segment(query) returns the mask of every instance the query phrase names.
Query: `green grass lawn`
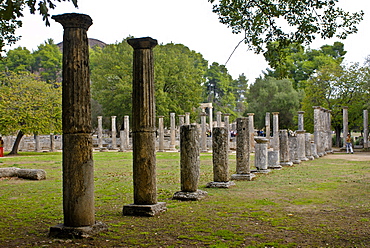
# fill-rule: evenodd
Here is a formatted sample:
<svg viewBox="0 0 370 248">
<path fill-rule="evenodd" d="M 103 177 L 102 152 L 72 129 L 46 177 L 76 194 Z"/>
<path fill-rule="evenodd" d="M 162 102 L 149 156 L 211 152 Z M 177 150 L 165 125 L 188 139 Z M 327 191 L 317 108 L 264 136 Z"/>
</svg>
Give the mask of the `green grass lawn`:
<svg viewBox="0 0 370 248">
<path fill-rule="evenodd" d="M 50 227 L 63 222 L 62 197 L 62 157 L 60 153 L 21 153 L 21 156 L 0 158 L 0 167 L 13 167 L 35 169 L 44 169 L 47 173 L 47 180 L 35 181 L 12 178 L 0 178 L 0 247 L 369 247 L 370 240 L 370 161 L 366 159 L 355 159 L 347 154 L 330 155 L 292 167 L 257 176 L 254 181 L 236 181 L 236 186 L 227 189 L 205 188 L 205 185 L 213 180 L 212 167 L 212 154 L 201 154 L 201 175 L 198 189 L 208 191 L 208 197 L 200 201 L 192 202 L 183 202 L 170 199 L 174 193 L 180 190 L 180 153 L 157 153 L 157 183 L 158 201 L 166 201 L 168 210 L 157 217 L 135 217 L 122 215 L 122 209 L 124 205 L 133 203 L 132 166 L 132 153 L 94 152 L 95 174 L 95 198 L 96 220 L 108 224 L 109 231 L 88 239 L 60 240 L 46 237 Z M 230 175 L 235 173 L 235 155 L 230 155 Z"/>
</svg>

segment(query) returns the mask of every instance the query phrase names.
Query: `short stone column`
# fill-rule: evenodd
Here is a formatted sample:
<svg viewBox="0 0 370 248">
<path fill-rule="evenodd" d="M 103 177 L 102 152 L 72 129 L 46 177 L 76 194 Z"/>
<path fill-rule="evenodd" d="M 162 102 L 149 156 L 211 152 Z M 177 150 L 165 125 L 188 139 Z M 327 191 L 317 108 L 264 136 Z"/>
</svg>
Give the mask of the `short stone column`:
<svg viewBox="0 0 370 248">
<path fill-rule="evenodd" d="M 274 151 L 279 151 L 279 146 L 280 148 L 279 141 L 279 112 L 273 112 L 273 138 L 272 147 Z"/>
<path fill-rule="evenodd" d="M 41 152 L 40 143 L 40 136 L 36 134 L 34 135 L 35 145 L 35 150 L 33 151 L 37 152 Z"/>
<path fill-rule="evenodd" d="M 293 163 L 294 164 L 300 164 L 301 162 L 300 158 L 299 160 L 298 147 L 298 141 L 297 136 L 290 136 L 289 139 L 290 158 L 290 159 Z"/>
<path fill-rule="evenodd" d="M 201 120 L 201 136 L 200 134 L 201 140 L 200 144 L 201 148 L 201 152 L 207 152 L 207 137 L 206 122 L 206 118 L 207 114 L 205 112 L 201 112 L 200 114 Z"/>
<path fill-rule="evenodd" d="M 213 133 L 213 108 L 212 106 L 208 106 L 209 114 L 209 128 L 211 133 L 211 137 Z"/>
<path fill-rule="evenodd" d="M 311 142 L 311 153 L 314 158 L 319 158 L 319 155 L 317 153 L 317 149 L 316 144 L 312 139 Z"/>
<path fill-rule="evenodd" d="M 207 195 L 207 191 L 198 190 L 198 186 L 200 175 L 200 157 L 199 136 L 196 125 L 181 125 L 180 128 L 180 157 L 181 179 L 181 191 L 176 192 L 173 197 L 173 199 L 180 200 L 199 200 Z"/>
<path fill-rule="evenodd" d="M 305 152 L 306 158 L 310 160 L 314 160 L 314 156 L 312 155 L 311 138 L 311 134 L 309 133 L 305 133 Z"/>
<path fill-rule="evenodd" d="M 185 115 L 185 125 L 190 125 L 190 112 L 186 112 Z"/>
<path fill-rule="evenodd" d="M 216 116 L 217 123 L 217 127 L 221 127 L 222 125 L 222 112 L 221 111 L 217 111 Z"/>
<path fill-rule="evenodd" d="M 185 124 L 185 115 L 178 115 L 179 119 L 179 130 L 180 132 L 180 127 Z"/>
<path fill-rule="evenodd" d="M 256 173 L 267 173 L 271 171 L 268 168 L 268 155 L 267 151 L 268 141 L 265 137 L 255 137 L 256 144 L 255 145 L 255 164 L 254 164 L 257 169 Z"/>
<path fill-rule="evenodd" d="M 211 188 L 227 188 L 236 184 L 229 180 L 229 172 L 228 153 L 227 130 L 223 127 L 215 127 L 213 130 L 212 142 L 213 154 L 213 169 L 214 181 L 207 184 L 206 187 Z"/>
<path fill-rule="evenodd" d="M 250 145 L 250 152 L 254 152 L 255 151 L 255 147 L 254 132 L 254 113 L 248 113 L 249 123 L 249 129 L 250 135 L 249 133 Z"/>
<path fill-rule="evenodd" d="M 170 113 L 170 145 L 169 149 L 171 150 L 175 150 L 176 134 L 176 130 L 175 117 L 175 113 Z"/>
<path fill-rule="evenodd" d="M 102 135 L 102 116 L 98 116 L 97 119 L 98 117 L 98 132 L 97 137 L 98 135 L 97 139 L 98 137 L 98 148 L 101 149 L 103 148 Z"/>
<path fill-rule="evenodd" d="M 55 151 L 55 147 L 54 134 L 51 133 L 49 137 L 50 137 L 50 152 L 54 152 Z"/>
<path fill-rule="evenodd" d="M 271 132 L 270 128 L 271 124 L 270 126 L 270 113 L 268 112 L 266 112 L 265 117 L 265 131 L 266 137 L 269 141 L 268 143 L 268 147 L 269 149 L 271 145 L 270 144 L 270 130 Z"/>
<path fill-rule="evenodd" d="M 368 126 L 368 110 L 363 110 L 363 129 L 364 127 L 363 135 L 364 135 L 363 139 L 364 147 L 365 149 L 369 148 L 369 142 L 368 137 L 369 133 Z"/>
<path fill-rule="evenodd" d="M 228 113 L 223 114 L 224 116 L 224 126 L 227 130 L 228 134 L 228 143 L 230 144 L 231 135 L 230 132 L 230 127 L 229 118 L 230 114 Z M 229 148 L 230 150 L 230 147 Z"/>
<path fill-rule="evenodd" d="M 241 118 L 237 118 L 236 123 L 237 136 L 236 137 L 236 174 L 233 174 L 231 177 L 232 180 L 246 180 L 251 181 L 256 176 L 251 172 L 250 165 L 250 149 L 249 134 L 250 136 L 249 129 L 249 117 L 243 117 Z"/>
<path fill-rule="evenodd" d="M 154 73 L 153 48 L 157 45 L 157 41 L 149 37 L 143 38 L 129 39 L 127 42 L 134 48 L 133 63 L 133 81 L 132 104 L 132 126 L 133 148 L 133 175 L 134 197 L 134 204 L 126 205 L 123 208 L 123 215 L 148 216 L 155 216 L 166 210 L 166 203 L 157 201 L 156 159 L 155 152 L 155 136 L 156 129 L 154 85 Z"/>
<path fill-rule="evenodd" d="M 343 147 L 347 146 L 346 145 L 346 138 L 349 132 L 348 125 L 348 108 L 349 107 L 345 106 L 343 108 Z"/>
<path fill-rule="evenodd" d="M 279 144 L 280 165 L 283 166 L 292 166 L 293 164 L 291 161 L 290 156 L 290 152 L 288 135 L 288 131 L 285 129 L 281 130 L 280 129 L 279 137 L 280 143 L 279 141 L 280 146 Z"/>
<path fill-rule="evenodd" d="M 125 151 L 124 144 L 125 141 L 124 136 L 125 133 L 124 130 L 120 130 L 120 145 L 119 152 L 121 152 Z"/>
<path fill-rule="evenodd" d="M 116 116 L 111 116 L 111 123 L 112 127 L 111 125 L 112 133 L 112 149 L 115 150 L 117 149 L 117 142 L 116 138 L 117 134 L 116 125 Z"/>
<path fill-rule="evenodd" d="M 126 115 L 124 117 L 124 142 L 125 140 L 124 145 L 125 149 L 128 150 L 130 149 L 130 126 L 129 117 L 130 116 Z"/>
<path fill-rule="evenodd" d="M 322 143 L 321 136 L 321 107 L 319 106 L 313 106 L 314 110 L 314 141 L 316 145 L 317 152 L 316 152 L 318 156 L 322 156 L 324 155 L 321 150 Z"/>
<path fill-rule="evenodd" d="M 158 116 L 159 120 L 158 121 L 158 129 L 159 147 L 158 152 L 165 152 L 164 141 L 164 116 Z"/>
<path fill-rule="evenodd" d="M 304 161 L 310 160 L 306 157 L 306 155 L 305 150 L 306 152 L 305 139 L 304 120 L 304 111 L 298 111 L 298 129 L 296 132 L 298 145 L 297 149 L 298 155 L 299 160 Z"/>
<path fill-rule="evenodd" d="M 54 16 L 51 18 L 63 25 L 64 30 L 63 43 L 62 84 L 62 120 L 63 142 L 62 169 L 63 173 L 63 205 L 64 223 L 50 228 L 49 236 L 56 237 L 82 238 L 90 236 L 107 229 L 106 225 L 95 221 L 94 192 L 94 165 L 92 151 L 92 140 L 90 83 L 89 54 L 87 31 L 92 23 L 91 18 L 87 15 L 73 13 Z"/>
<path fill-rule="evenodd" d="M 332 111 L 330 110 L 329 109 L 327 114 L 328 122 L 328 131 L 327 129 L 328 135 L 329 145 L 328 145 L 329 147 L 328 148 L 330 153 L 333 153 L 332 142 L 333 144 L 332 135 L 332 131 L 331 126 L 332 122 L 331 119 L 331 115 Z"/>
</svg>

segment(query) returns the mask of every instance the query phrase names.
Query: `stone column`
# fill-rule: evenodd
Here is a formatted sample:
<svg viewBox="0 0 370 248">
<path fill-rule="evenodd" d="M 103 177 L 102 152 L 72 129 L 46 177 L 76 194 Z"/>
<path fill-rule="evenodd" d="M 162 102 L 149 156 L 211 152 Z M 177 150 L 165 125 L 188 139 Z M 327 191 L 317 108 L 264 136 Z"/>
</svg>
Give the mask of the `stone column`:
<svg viewBox="0 0 370 248">
<path fill-rule="evenodd" d="M 256 144 L 255 149 L 255 166 L 257 169 L 257 171 L 255 172 L 262 173 L 267 173 L 271 171 L 268 168 L 268 155 L 267 151 L 268 141 L 266 138 L 262 137 L 255 137 Z"/>
<path fill-rule="evenodd" d="M 207 184 L 206 187 L 211 188 L 228 188 L 236 183 L 229 181 L 229 174 L 228 151 L 227 132 L 226 128 L 222 127 L 215 127 L 213 130 L 212 142 L 213 156 L 213 169 L 214 181 Z"/>
<path fill-rule="evenodd" d="M 207 152 L 207 137 L 206 132 L 207 134 L 206 125 L 206 118 L 207 114 L 205 112 L 201 112 L 200 117 L 201 115 L 201 145 L 200 143 L 201 148 L 201 152 Z"/>
<path fill-rule="evenodd" d="M 40 136 L 36 134 L 34 135 L 35 145 L 35 152 L 41 152 L 40 143 Z"/>
<path fill-rule="evenodd" d="M 349 132 L 348 127 L 348 108 L 349 107 L 345 106 L 343 108 L 343 147 L 347 146 L 346 145 L 346 138 Z"/>
<path fill-rule="evenodd" d="M 191 113 L 187 112 L 185 114 L 185 125 L 190 125 L 190 114 Z"/>
<path fill-rule="evenodd" d="M 268 147 L 270 147 L 270 114 L 268 111 L 265 116 L 265 129 L 266 137 L 269 141 L 268 143 Z"/>
<path fill-rule="evenodd" d="M 112 132 L 112 149 L 115 149 L 113 150 L 117 149 L 117 144 L 116 137 L 117 133 L 116 126 L 116 116 L 111 116 L 111 122 L 112 128 L 111 126 Z"/>
<path fill-rule="evenodd" d="M 232 180 L 246 180 L 250 181 L 256 176 L 251 173 L 250 166 L 250 149 L 249 134 L 250 136 L 249 129 L 249 117 L 243 117 L 241 118 L 237 118 L 236 131 L 237 129 L 236 144 L 236 174 L 233 174 L 231 177 Z"/>
<path fill-rule="evenodd" d="M 64 29 L 63 44 L 62 81 L 62 119 L 63 141 L 63 161 L 62 165 L 63 169 L 63 203 L 64 223 L 50 228 L 49 236 L 60 237 L 85 237 L 107 229 L 106 225 L 95 221 L 94 192 L 94 166 L 92 152 L 92 137 L 90 91 L 89 50 L 88 44 L 87 31 L 92 23 L 91 18 L 87 15 L 73 13 L 54 16 L 51 18 L 62 24 Z"/>
<path fill-rule="evenodd" d="M 306 157 L 305 150 L 305 139 L 304 120 L 304 111 L 298 111 L 298 130 L 296 131 L 297 137 L 297 145 L 298 159 L 301 161 L 305 161 L 310 160 Z"/>
<path fill-rule="evenodd" d="M 210 129 L 211 135 L 212 137 L 213 129 L 213 108 L 212 106 L 208 106 L 209 112 L 209 127 Z"/>
<path fill-rule="evenodd" d="M 368 144 L 369 142 L 368 137 L 369 133 L 368 128 L 368 110 L 363 110 L 363 123 L 364 129 L 363 133 L 364 137 L 363 143 L 364 141 L 364 147 L 365 149 L 369 148 L 369 144 Z"/>
<path fill-rule="evenodd" d="M 97 137 L 98 135 L 97 139 L 98 137 L 98 148 L 101 149 L 103 148 L 102 137 L 102 116 L 98 116 L 97 119 L 98 117 L 98 132 Z"/>
<path fill-rule="evenodd" d="M 321 151 L 321 134 L 320 136 L 321 130 L 321 114 L 320 116 L 321 111 L 321 107 L 319 106 L 313 106 L 314 110 L 314 141 L 316 145 L 316 154 L 319 156 L 323 156 L 323 154 Z"/>
<path fill-rule="evenodd" d="M 230 114 L 228 113 L 223 114 L 224 116 L 224 126 L 227 130 L 228 136 L 228 141 L 229 151 L 230 149 L 230 141 L 231 137 L 230 130 L 229 118 Z"/>
<path fill-rule="evenodd" d="M 133 63 L 133 81 L 132 104 L 132 126 L 133 148 L 133 175 L 134 197 L 134 204 L 126 205 L 123 208 L 123 215 L 129 215 L 154 216 L 166 210 L 166 203 L 157 201 L 156 161 L 155 150 L 155 136 L 156 128 L 154 88 L 154 69 L 153 48 L 157 45 L 157 41 L 149 37 L 142 38 L 130 39 L 127 42 L 134 48 Z"/>
<path fill-rule="evenodd" d="M 311 141 L 311 152 L 313 157 L 315 158 L 319 158 L 318 154 L 317 153 L 317 149 L 316 144 L 312 139 Z"/>
<path fill-rule="evenodd" d="M 158 152 L 165 152 L 164 143 L 164 122 L 163 120 L 164 116 L 158 116 L 159 120 L 158 121 L 158 128 L 159 144 L 159 148 Z"/>
<path fill-rule="evenodd" d="M 254 113 L 248 113 L 249 123 L 249 128 L 250 136 L 249 134 L 250 142 L 250 152 L 254 152 L 255 148 L 254 131 Z"/>
<path fill-rule="evenodd" d="M 175 113 L 170 113 L 170 146 L 170 150 L 175 150 L 176 133 L 175 120 Z"/>
<path fill-rule="evenodd" d="M 280 143 L 279 141 L 280 146 L 279 144 L 280 165 L 283 166 L 292 166 L 293 164 L 290 159 L 290 151 L 289 146 L 288 131 L 285 129 L 281 130 L 280 129 L 279 137 Z"/>
<path fill-rule="evenodd" d="M 314 156 L 312 155 L 311 138 L 311 134 L 309 133 L 305 133 L 305 152 L 306 158 L 308 158 L 310 160 L 314 160 Z"/>
<path fill-rule="evenodd" d="M 280 148 L 279 141 L 279 112 L 273 112 L 273 138 L 272 147 L 274 151 L 279 151 L 279 146 Z"/>
<path fill-rule="evenodd" d="M 200 176 L 200 155 L 199 140 L 199 136 L 196 125 L 182 125 L 180 128 L 180 157 L 181 179 L 181 191 L 176 192 L 173 197 L 173 199 L 182 200 L 199 200 L 207 195 L 207 192 L 198 189 L 198 184 Z"/>
<path fill-rule="evenodd" d="M 125 145 L 124 147 L 125 137 L 125 132 L 124 130 L 120 130 L 120 143 L 121 141 L 120 146 L 119 152 L 121 152 L 125 151 Z"/>
<path fill-rule="evenodd" d="M 301 162 L 300 158 L 299 160 L 298 147 L 298 141 L 297 136 L 290 136 L 289 139 L 290 158 L 290 159 L 293 163 L 294 164 L 300 164 Z"/>
<path fill-rule="evenodd" d="M 50 152 L 54 152 L 55 150 L 55 149 L 54 134 L 53 136 L 52 132 L 49 137 L 50 137 Z"/>
<path fill-rule="evenodd" d="M 217 114 L 217 127 L 221 127 L 222 125 L 222 112 L 219 111 L 215 114 Z"/>
<path fill-rule="evenodd" d="M 178 115 L 179 119 L 179 129 L 180 131 L 180 127 L 185 124 L 185 115 Z"/>
<path fill-rule="evenodd" d="M 125 149 L 130 149 L 130 128 L 129 117 L 130 116 L 126 115 L 124 117 L 124 141 L 125 139 L 124 145 Z"/>
</svg>

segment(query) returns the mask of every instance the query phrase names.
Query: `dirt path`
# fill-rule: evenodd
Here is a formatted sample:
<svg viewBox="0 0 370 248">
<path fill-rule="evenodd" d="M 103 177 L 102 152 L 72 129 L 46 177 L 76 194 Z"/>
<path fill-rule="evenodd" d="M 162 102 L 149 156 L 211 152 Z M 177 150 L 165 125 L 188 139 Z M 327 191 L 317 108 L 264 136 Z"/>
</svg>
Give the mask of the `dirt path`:
<svg viewBox="0 0 370 248">
<path fill-rule="evenodd" d="M 332 159 L 343 159 L 351 161 L 370 161 L 370 152 L 356 152 L 352 154 L 342 153 L 338 153 L 330 154 L 324 157 L 326 157 Z"/>
</svg>

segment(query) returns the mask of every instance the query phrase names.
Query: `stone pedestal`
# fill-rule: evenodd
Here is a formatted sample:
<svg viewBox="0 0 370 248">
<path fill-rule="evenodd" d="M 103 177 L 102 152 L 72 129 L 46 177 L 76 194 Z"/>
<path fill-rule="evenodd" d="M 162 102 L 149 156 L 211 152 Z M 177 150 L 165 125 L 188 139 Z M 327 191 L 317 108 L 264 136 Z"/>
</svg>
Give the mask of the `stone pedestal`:
<svg viewBox="0 0 370 248">
<path fill-rule="evenodd" d="M 283 166 L 292 166 L 293 164 L 290 159 L 290 151 L 288 135 L 288 132 L 285 128 L 284 130 L 280 130 L 279 136 L 280 142 L 279 150 L 280 160 L 280 165 Z"/>
<path fill-rule="evenodd" d="M 290 136 L 289 139 L 289 145 L 290 155 L 290 159 L 293 163 L 294 164 L 300 164 L 301 162 L 300 158 L 299 160 L 298 149 L 298 140 L 296 136 Z"/>
<path fill-rule="evenodd" d="M 280 165 L 279 152 L 280 151 L 268 151 L 268 168 L 271 169 L 280 169 L 283 167 Z"/>
<path fill-rule="evenodd" d="M 222 127 L 215 127 L 213 130 L 212 144 L 213 150 L 213 169 L 214 181 L 207 184 L 206 188 L 207 187 L 212 188 L 210 187 L 227 188 L 235 184 L 229 181 L 229 174 L 228 151 L 228 144 L 227 140 L 228 136 L 226 128 Z"/>
<path fill-rule="evenodd" d="M 255 176 L 250 169 L 250 144 L 249 139 L 250 141 L 249 135 L 250 137 L 249 128 L 249 117 L 244 117 L 242 118 L 237 118 L 236 122 L 236 129 L 238 134 L 236 137 L 236 174 L 233 174 L 231 177 L 232 180 L 246 180 L 251 181 Z"/>
<path fill-rule="evenodd" d="M 94 230 L 102 231 L 107 229 L 107 225 L 95 223 L 94 192 L 94 166 L 92 152 L 92 139 L 90 91 L 89 50 L 88 46 L 87 31 L 92 23 L 91 18 L 87 15 L 73 13 L 54 16 L 51 18 L 63 25 L 64 31 L 63 41 L 62 86 L 62 119 L 63 141 L 63 202 L 64 224 L 50 228 L 49 236 L 58 237 L 61 235 L 72 235 L 77 232 L 83 237 L 96 233 Z M 98 224 L 99 228 L 95 228 Z"/>
<path fill-rule="evenodd" d="M 149 37 L 145 38 L 129 39 L 127 42 L 134 48 L 133 65 L 133 76 L 132 113 L 133 119 L 132 123 L 133 149 L 133 173 L 134 195 L 134 204 L 126 205 L 123 208 L 123 215 L 149 216 L 153 216 L 167 210 L 164 202 L 157 203 L 156 172 L 155 137 L 156 127 L 154 89 L 154 72 L 153 53 L 152 48 L 157 45 L 157 41 Z"/>
<path fill-rule="evenodd" d="M 310 160 L 314 160 L 314 156 L 312 154 L 311 138 L 311 134 L 309 133 L 305 133 L 305 148 L 306 158 L 308 158 Z"/>
<path fill-rule="evenodd" d="M 268 156 L 267 151 L 268 141 L 266 138 L 262 137 L 255 137 L 256 144 L 255 147 L 255 166 L 257 169 L 257 171 L 255 172 L 262 173 L 267 173 L 271 171 L 268 168 Z"/>
</svg>

